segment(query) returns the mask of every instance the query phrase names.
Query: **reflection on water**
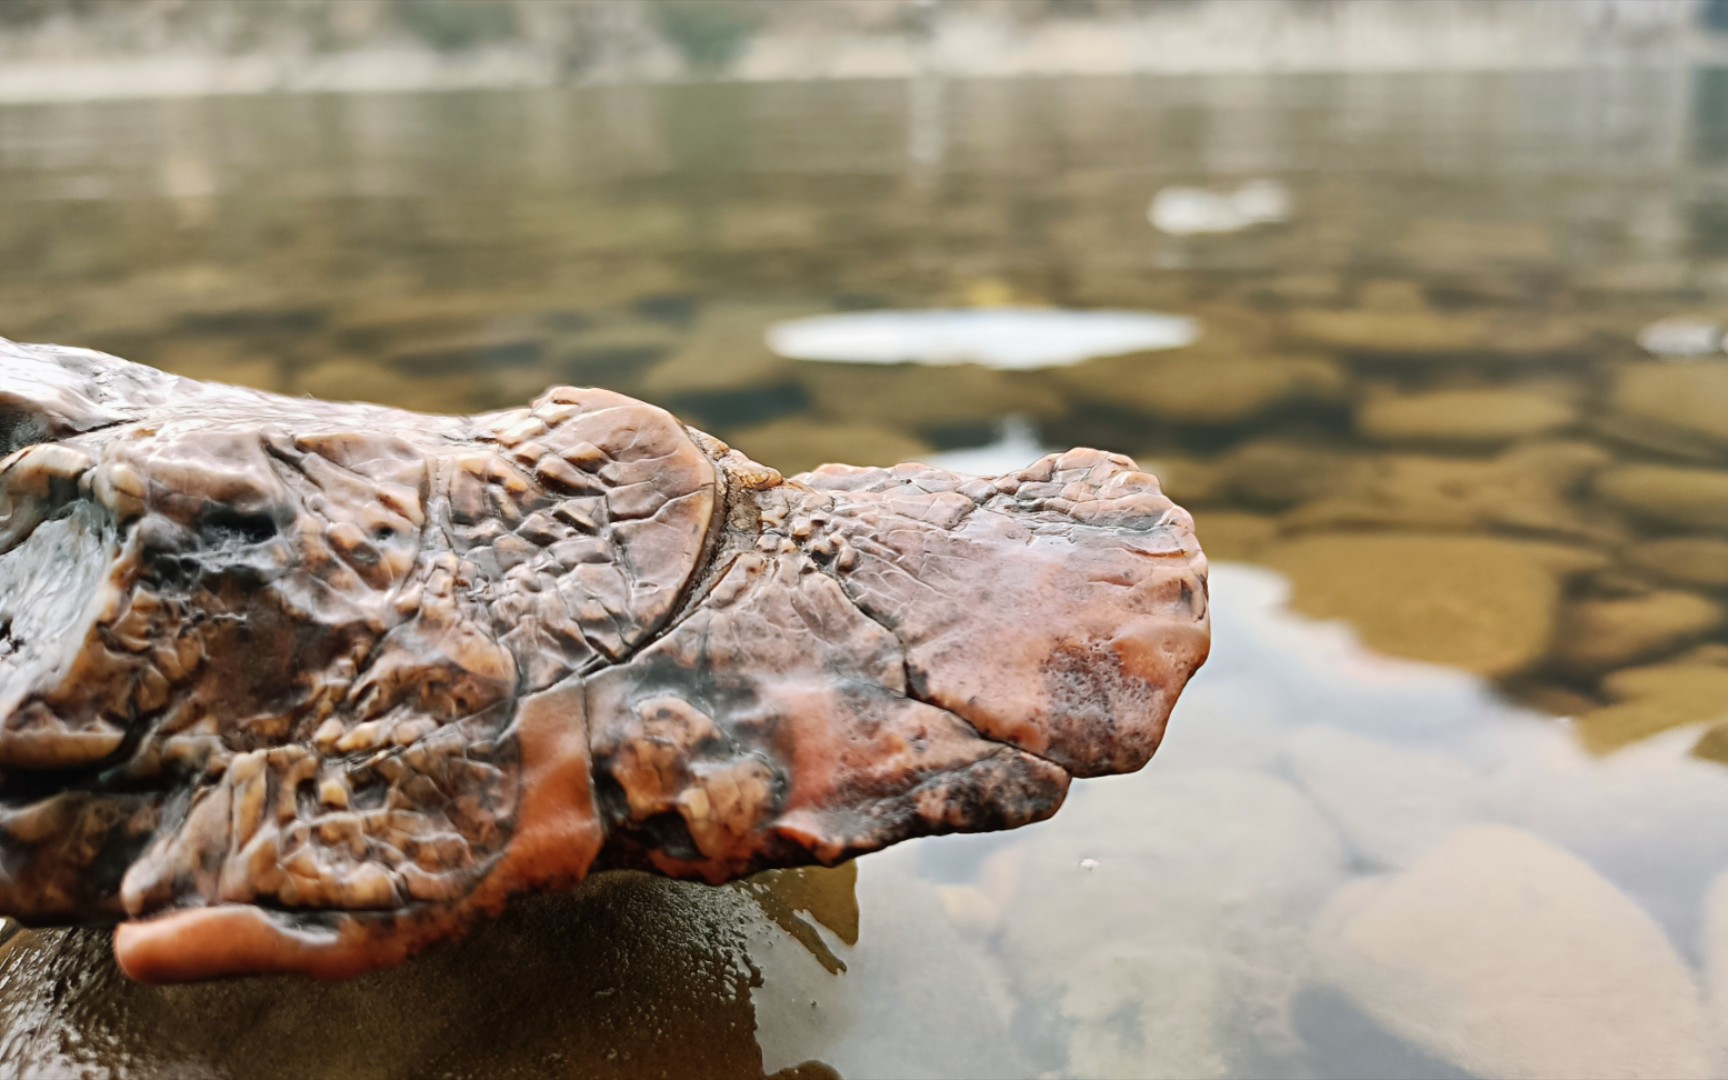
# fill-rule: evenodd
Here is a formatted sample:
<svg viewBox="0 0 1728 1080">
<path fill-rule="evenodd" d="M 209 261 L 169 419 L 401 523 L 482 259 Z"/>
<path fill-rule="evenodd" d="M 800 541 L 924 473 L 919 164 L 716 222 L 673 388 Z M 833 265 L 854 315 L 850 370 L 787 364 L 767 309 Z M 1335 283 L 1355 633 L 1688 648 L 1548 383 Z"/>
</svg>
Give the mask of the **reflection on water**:
<svg viewBox="0 0 1728 1080">
<path fill-rule="evenodd" d="M 1225 565 L 1213 580 L 1218 644 L 1155 768 L 1137 776 L 1083 783 L 1054 822 L 1005 837 L 959 837 L 898 849 L 864 861 L 860 876 L 861 933 L 845 979 L 820 981 L 808 956 L 776 952 L 758 999 L 759 1034 L 769 1064 L 821 1058 L 846 1075 L 1302 1076 L 1711 1075 L 1712 1015 L 1701 968 L 1728 963 L 1728 875 L 1728 832 L 1708 826 L 1728 813 L 1728 792 L 1715 766 L 1686 757 L 1672 738 L 1596 762 L 1542 716 L 1507 705 L 1471 677 L 1375 656 L 1335 628 L 1317 626 L 1286 611 L 1283 586 L 1267 572 Z M 975 1034 L 978 1044 L 954 1048 L 994 1067 L 919 1070 L 929 1047 L 881 1037 L 902 1028 Z M 779 976 L 808 984 L 828 1017 L 820 1028 L 761 1007 Z M 944 980 L 953 986 L 927 1001 L 895 990 Z"/>
<path fill-rule="evenodd" d="M 1231 190 L 1219 191 L 1179 186 L 1162 189 L 1154 197 L 1147 213 L 1149 222 L 1161 231 L 1175 236 L 1233 232 L 1257 226 L 1278 224 L 1287 220 L 1291 213 L 1289 192 L 1277 181 L 1258 180 L 1245 183 Z"/>
<path fill-rule="evenodd" d="M 1156 764 L 1139 776 L 1082 783 L 1056 820 L 1011 835 L 922 842 L 866 859 L 853 871 L 787 873 L 716 891 L 622 875 L 519 908 L 466 943 L 349 987 L 257 982 L 162 991 L 123 985 L 94 934 L 25 934 L 0 947 L 0 1064 L 127 1063 L 139 1072 L 231 1073 L 249 1066 L 368 1075 L 689 1073 L 721 1074 L 1258 1076 L 1701 1075 L 1728 1063 L 1728 769 L 1728 554 L 1728 357 L 1718 351 L 1728 286 L 1728 129 L 1718 108 L 1728 72 L 1621 72 L 1572 75 L 828 84 L 0 108 L 0 335 L 97 346 L 194 376 L 435 411 L 517 404 L 554 381 L 605 385 L 661 402 L 781 468 L 922 458 L 982 472 L 1022 465 L 1044 447 L 1091 443 L 1137 455 L 1188 506 L 1215 561 L 1216 656 L 1191 688 Z M 1193 343 L 1043 369 L 797 361 L 766 346 L 768 329 L 817 316 L 931 309 L 1175 312 L 1204 328 Z M 1287 194 L 1287 220 L 1238 231 L 1152 228 L 1146 207 L 1160 190 L 1229 195 L 1262 180 Z"/>
<path fill-rule="evenodd" d="M 514 905 L 504 917 L 450 950 L 440 950 L 407 967 L 342 985 L 262 978 L 171 988 L 142 987 L 123 978 L 111 959 L 107 933 L 98 931 L 24 933 L 0 948 L 0 1073 L 32 1076 L 343 1077 L 677 1077 L 698 1075 L 761 1077 L 761 1057 L 754 1039 L 749 951 L 756 936 L 793 920 L 774 906 L 790 902 L 851 904 L 850 877 L 831 872 L 829 884 L 770 887 L 769 904 L 755 901 L 747 888 L 712 889 L 629 873 L 601 875 L 573 896 L 536 898 Z M 833 1075 L 814 1063 L 782 1074 L 806 1079 Z M 799 948 L 796 938 L 780 936 L 782 947 Z"/>
<path fill-rule="evenodd" d="M 1194 343 L 1199 331 L 1193 320 L 1151 313 L 1002 308 L 864 312 L 810 317 L 779 323 L 769 329 L 766 343 L 779 356 L 815 362 L 946 365 L 973 364 L 1006 370 L 1027 370 L 1071 365 L 1095 358 L 1176 348 Z"/>
<path fill-rule="evenodd" d="M 1084 782 L 1052 822 L 1002 835 L 943 838 L 899 847 L 838 870 L 783 872 L 718 889 L 621 873 L 596 878 L 573 896 L 530 900 L 460 944 L 355 983 L 332 986 L 270 978 L 173 989 L 135 987 L 117 975 L 102 932 L 24 933 L 0 948 L 0 1063 L 51 1071 L 98 1063 L 180 1075 L 702 1075 L 1266 1077 L 1710 1075 L 1728 968 L 1728 831 L 1728 789 L 1717 766 L 1688 757 L 1670 737 L 1597 761 L 1544 716 L 1508 705 L 1471 676 L 1377 656 L 1340 627 L 1317 625 L 1287 611 L 1285 585 L 1267 571 L 1224 564 L 1213 578 L 1217 645 L 1155 767 L 1135 776 Z"/>
</svg>

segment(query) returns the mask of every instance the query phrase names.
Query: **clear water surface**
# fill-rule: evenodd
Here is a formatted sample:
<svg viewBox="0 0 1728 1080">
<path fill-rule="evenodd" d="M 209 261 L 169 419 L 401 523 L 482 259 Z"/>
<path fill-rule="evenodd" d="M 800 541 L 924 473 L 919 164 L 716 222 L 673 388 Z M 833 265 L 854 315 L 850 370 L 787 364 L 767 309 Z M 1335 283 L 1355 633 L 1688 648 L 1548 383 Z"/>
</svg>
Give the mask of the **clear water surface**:
<svg viewBox="0 0 1728 1080">
<path fill-rule="evenodd" d="M 1728 1068 L 1728 355 L 1728 71 L 1614 71 L 1581 74 L 857 83 L 117 103 L 0 108 L 0 335 L 98 347 L 175 371 L 277 390 L 457 412 L 520 403 L 551 383 L 603 384 L 661 403 L 780 468 L 932 458 L 973 470 L 1018 467 L 1046 448 L 1088 443 L 1136 455 L 1193 513 L 1212 561 L 1216 652 L 1179 707 L 1160 756 L 1140 775 L 1081 783 L 1055 820 L 1010 834 L 914 842 L 837 870 L 774 874 L 720 889 L 608 874 L 571 896 L 529 900 L 463 942 L 352 985 L 269 979 L 160 990 L 125 983 L 97 931 L 15 932 L 0 945 L 0 1070 L 48 1075 L 1381 1077 L 1714 1075 Z M 935 309 L 988 327 L 987 311 L 1162 312 L 1197 321 L 1192 344 L 1055 365 L 957 363 L 950 316 L 939 363 L 819 363 L 772 353 L 768 331 L 808 316 Z M 1224 217 L 1245 189 L 1267 209 Z"/>
</svg>

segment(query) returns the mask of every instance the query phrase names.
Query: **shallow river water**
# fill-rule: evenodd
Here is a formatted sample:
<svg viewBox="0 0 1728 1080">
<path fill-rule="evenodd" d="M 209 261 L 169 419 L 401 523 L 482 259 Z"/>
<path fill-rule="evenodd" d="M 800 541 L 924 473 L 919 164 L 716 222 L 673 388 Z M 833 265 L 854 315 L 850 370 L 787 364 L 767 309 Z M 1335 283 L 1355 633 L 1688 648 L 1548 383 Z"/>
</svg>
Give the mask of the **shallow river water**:
<svg viewBox="0 0 1728 1080">
<path fill-rule="evenodd" d="M 98 931 L 14 932 L 0 940 L 0 1072 L 48 1075 L 1229 1077 L 1710 1076 L 1728 1064 L 1728 353 L 1728 70 L 1517 75 L 869 83 L 248 99 L 0 108 L 0 336 L 87 345 L 202 378 L 439 412 L 518 405 L 552 383 L 603 384 L 660 403 L 789 473 L 831 459 L 871 465 L 916 458 L 988 473 L 1076 443 L 1132 453 L 1192 512 L 1213 568 L 1214 654 L 1180 704 L 1159 757 L 1139 775 L 1080 783 L 1054 820 L 1013 833 L 914 842 L 837 870 L 775 873 L 722 889 L 606 874 L 572 895 L 525 901 L 463 942 L 349 985 L 266 978 L 163 990 L 126 983 Z"/>
</svg>

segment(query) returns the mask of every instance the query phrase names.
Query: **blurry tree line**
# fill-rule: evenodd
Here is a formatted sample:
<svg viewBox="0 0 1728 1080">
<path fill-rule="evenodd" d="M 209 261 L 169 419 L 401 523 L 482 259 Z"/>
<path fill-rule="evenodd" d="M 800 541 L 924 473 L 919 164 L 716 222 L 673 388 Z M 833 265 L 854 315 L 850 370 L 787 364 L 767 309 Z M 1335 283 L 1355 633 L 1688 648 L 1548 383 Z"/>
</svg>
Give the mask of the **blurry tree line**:
<svg viewBox="0 0 1728 1080">
<path fill-rule="evenodd" d="M 145 49 L 172 45 L 235 53 L 280 49 L 335 52 L 382 44 L 417 42 L 441 52 L 454 53 L 499 44 L 526 44 L 553 52 L 567 71 L 578 73 L 604 51 L 669 45 L 696 71 L 723 72 L 763 27 L 818 23 L 828 30 L 922 34 L 938 12 L 957 15 L 971 8 L 1020 21 L 1118 16 L 1155 8 L 1194 6 L 1207 0 L 0 0 L 0 45 L 50 29 L 74 27 L 105 45 Z M 1306 0 L 1321 7 L 1339 0 Z"/>
<path fill-rule="evenodd" d="M 1256 25 L 1249 14 L 1295 16 L 1331 24 L 1352 8 L 1377 7 L 1382 13 L 1441 9 L 1473 16 L 1522 18 L 1563 9 L 1577 22 L 1603 29 L 1653 24 L 1728 31 L 1728 0 L 1263 0 L 903 0 L 0 0 L 0 60 L 49 53 L 58 57 L 114 56 L 170 49 L 220 55 L 267 54 L 339 54 L 381 46 L 411 46 L 453 56 L 500 45 L 529 53 L 572 78 L 616 60 L 672 53 L 692 75 L 723 75 L 760 35 L 813 43 L 843 41 L 850 36 L 920 40 L 933 36 L 939 23 L 976 21 L 1021 28 L 1085 20 L 1131 25 L 1137 16 L 1170 15 L 1240 7 L 1244 26 Z"/>
</svg>

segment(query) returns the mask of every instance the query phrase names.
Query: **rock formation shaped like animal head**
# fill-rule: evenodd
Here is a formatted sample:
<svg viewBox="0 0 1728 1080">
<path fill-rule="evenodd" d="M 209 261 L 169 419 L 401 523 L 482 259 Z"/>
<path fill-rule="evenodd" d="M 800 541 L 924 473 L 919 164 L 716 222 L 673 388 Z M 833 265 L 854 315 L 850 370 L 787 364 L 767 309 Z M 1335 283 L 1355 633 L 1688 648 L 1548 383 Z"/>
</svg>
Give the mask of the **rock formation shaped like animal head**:
<svg viewBox="0 0 1728 1080">
<path fill-rule="evenodd" d="M 1015 827 L 1055 812 L 1072 778 L 1135 770 L 1151 757 L 1177 696 L 1209 650 L 1206 571 L 1188 516 L 1125 458 L 1084 449 L 1047 457 L 1016 473 L 986 480 L 913 464 L 883 470 L 831 466 L 787 480 L 651 406 L 604 390 L 555 389 L 525 409 L 458 419 L 297 399 L 189 381 L 93 352 L 0 342 L 0 911 L 28 923 L 115 922 L 119 962 L 135 978 L 171 980 L 267 970 L 340 978 L 394 963 L 522 891 L 566 886 L 599 869 L 628 866 L 717 883 L 769 867 L 836 862 L 918 835 Z"/>
</svg>

